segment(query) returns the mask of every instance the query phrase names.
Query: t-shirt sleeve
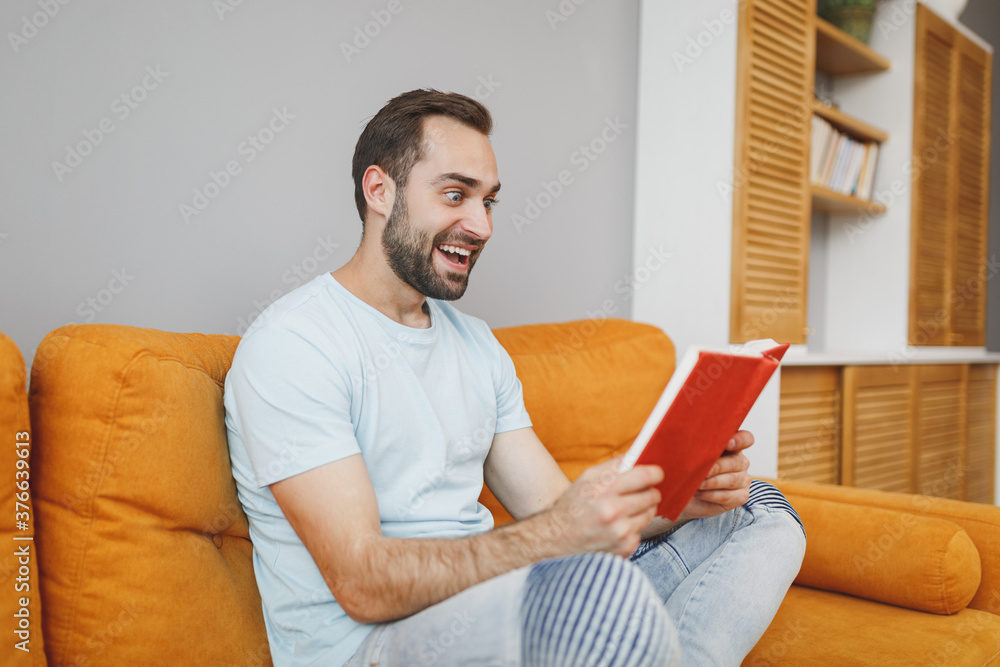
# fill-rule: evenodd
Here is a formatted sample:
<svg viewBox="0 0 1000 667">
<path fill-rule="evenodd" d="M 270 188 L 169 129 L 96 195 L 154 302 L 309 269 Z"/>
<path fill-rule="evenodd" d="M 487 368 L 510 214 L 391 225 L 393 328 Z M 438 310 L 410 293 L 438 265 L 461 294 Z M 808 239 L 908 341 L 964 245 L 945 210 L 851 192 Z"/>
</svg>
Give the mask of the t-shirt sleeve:
<svg viewBox="0 0 1000 667">
<path fill-rule="evenodd" d="M 226 381 L 226 406 L 230 419 L 230 426 L 245 448 L 252 465 L 257 482 L 261 487 L 360 452 L 351 418 L 352 383 L 346 364 L 341 360 L 333 359 L 298 332 L 277 326 L 270 326 L 256 331 L 240 343 Z"/>
<path fill-rule="evenodd" d="M 522 385 L 516 374 L 515 368 L 511 357 L 490 331 L 489 335 L 495 348 L 494 371 L 493 375 L 497 400 L 497 421 L 495 432 L 500 433 L 533 426 L 524 405 Z"/>
</svg>

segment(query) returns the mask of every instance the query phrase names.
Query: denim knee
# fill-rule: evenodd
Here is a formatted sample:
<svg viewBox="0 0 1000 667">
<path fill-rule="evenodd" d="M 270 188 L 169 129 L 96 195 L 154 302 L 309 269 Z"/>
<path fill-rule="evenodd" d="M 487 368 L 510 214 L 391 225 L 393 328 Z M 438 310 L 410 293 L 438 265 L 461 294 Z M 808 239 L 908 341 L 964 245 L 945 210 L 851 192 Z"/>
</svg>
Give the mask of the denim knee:
<svg viewBox="0 0 1000 667">
<path fill-rule="evenodd" d="M 543 561 L 533 565 L 527 579 L 522 605 L 522 663 L 527 666 L 620 666 L 649 667 L 669 664 L 678 659 L 676 632 L 662 602 L 646 577 L 636 566 L 622 558 L 608 554 L 588 553 Z"/>
<path fill-rule="evenodd" d="M 748 500 L 743 507 L 752 513 L 755 508 L 764 508 L 768 510 L 786 512 L 794 518 L 802 532 L 805 536 L 805 529 L 800 517 L 793 507 L 781 492 L 772 484 L 759 480 L 752 480 Z"/>
</svg>

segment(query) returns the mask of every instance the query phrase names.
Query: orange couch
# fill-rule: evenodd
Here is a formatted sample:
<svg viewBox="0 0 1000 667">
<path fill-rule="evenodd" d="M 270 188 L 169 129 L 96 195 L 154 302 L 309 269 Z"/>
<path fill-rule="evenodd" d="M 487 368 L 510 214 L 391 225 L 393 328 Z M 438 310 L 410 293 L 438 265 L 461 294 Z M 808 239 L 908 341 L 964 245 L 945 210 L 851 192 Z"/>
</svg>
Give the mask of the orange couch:
<svg viewBox="0 0 1000 667">
<path fill-rule="evenodd" d="M 16 651 L 10 664 L 93 665 L 270 665 L 252 565 L 249 532 L 229 469 L 222 402 L 223 381 L 238 342 L 237 337 L 172 333 L 112 325 L 71 325 L 50 333 L 36 351 L 30 385 L 32 525 L 35 549 L 30 575 L 31 653 Z M 957 502 L 779 481 L 802 516 L 810 537 L 803 569 L 770 628 L 744 664 L 1000 665 L 1000 509 Z M 570 476 L 627 448 L 673 369 L 674 350 L 669 338 L 651 326 L 608 320 L 509 328 L 495 332 L 514 360 L 536 429 Z M 6 443 L 1 460 L 11 481 L 16 464 L 14 434 L 25 430 L 24 365 L 14 345 L 0 335 L 0 423 Z M 12 594 L 10 567 L 0 558 L 0 618 L 11 620 L 20 603 Z M 0 491 L 7 516 L 0 530 L 9 532 L 14 488 L 10 480 Z M 505 520 L 487 491 L 483 499 Z"/>
</svg>

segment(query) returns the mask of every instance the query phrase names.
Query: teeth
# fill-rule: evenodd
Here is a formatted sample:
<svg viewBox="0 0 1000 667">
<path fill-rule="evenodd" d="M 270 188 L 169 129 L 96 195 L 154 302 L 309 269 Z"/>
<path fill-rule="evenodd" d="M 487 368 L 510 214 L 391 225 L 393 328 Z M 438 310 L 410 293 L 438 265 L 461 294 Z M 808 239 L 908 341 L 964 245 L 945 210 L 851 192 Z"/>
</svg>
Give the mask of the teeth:
<svg viewBox="0 0 1000 667">
<path fill-rule="evenodd" d="M 468 256 L 472 253 L 469 250 L 450 245 L 440 245 L 439 249 L 444 250 L 442 251 L 458 254 L 464 256 Z"/>
</svg>

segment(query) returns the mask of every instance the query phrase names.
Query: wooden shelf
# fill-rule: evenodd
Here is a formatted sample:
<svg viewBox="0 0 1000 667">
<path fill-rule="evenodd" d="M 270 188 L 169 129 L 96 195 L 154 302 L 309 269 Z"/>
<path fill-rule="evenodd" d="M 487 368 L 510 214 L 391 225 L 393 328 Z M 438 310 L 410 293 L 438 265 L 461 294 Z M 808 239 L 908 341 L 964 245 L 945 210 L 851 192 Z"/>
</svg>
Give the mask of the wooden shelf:
<svg viewBox="0 0 1000 667">
<path fill-rule="evenodd" d="M 878 202 L 861 200 L 853 196 L 842 194 L 812 183 L 811 187 L 812 201 L 812 210 L 830 213 L 856 213 L 863 212 L 878 215 L 886 212 L 886 207 Z"/>
<path fill-rule="evenodd" d="M 823 103 L 817 100 L 813 100 L 813 112 L 830 122 L 833 126 L 857 139 L 864 141 L 871 141 L 877 143 L 882 143 L 888 140 L 888 133 L 846 114 L 837 108 Z"/>
<path fill-rule="evenodd" d="M 816 68 L 833 76 L 876 72 L 888 70 L 892 64 L 888 60 L 857 39 L 845 33 L 823 19 L 816 17 Z"/>
</svg>

